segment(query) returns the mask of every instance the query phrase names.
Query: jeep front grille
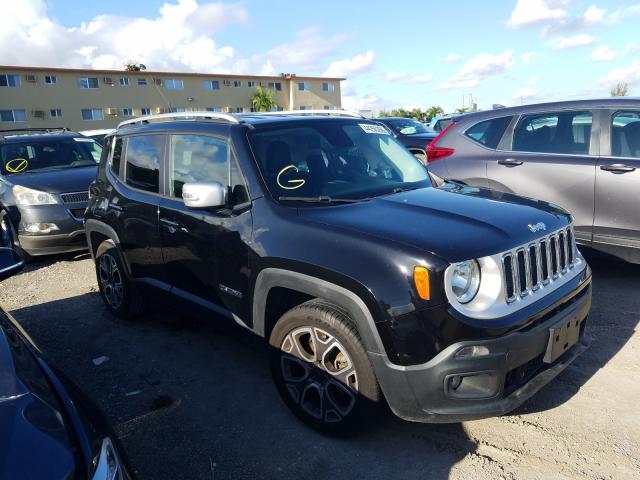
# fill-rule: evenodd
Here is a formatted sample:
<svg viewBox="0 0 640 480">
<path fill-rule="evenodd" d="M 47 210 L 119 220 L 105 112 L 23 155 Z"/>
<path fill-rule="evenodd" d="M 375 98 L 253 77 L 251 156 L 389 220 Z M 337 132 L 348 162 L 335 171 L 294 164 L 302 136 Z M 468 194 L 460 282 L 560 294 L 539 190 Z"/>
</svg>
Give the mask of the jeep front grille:
<svg viewBox="0 0 640 480">
<path fill-rule="evenodd" d="M 509 251 L 503 254 L 502 259 L 503 274 L 506 300 L 509 304 L 519 298 L 535 293 L 540 287 L 556 280 L 564 275 L 575 266 L 575 239 L 571 226 Z"/>
</svg>

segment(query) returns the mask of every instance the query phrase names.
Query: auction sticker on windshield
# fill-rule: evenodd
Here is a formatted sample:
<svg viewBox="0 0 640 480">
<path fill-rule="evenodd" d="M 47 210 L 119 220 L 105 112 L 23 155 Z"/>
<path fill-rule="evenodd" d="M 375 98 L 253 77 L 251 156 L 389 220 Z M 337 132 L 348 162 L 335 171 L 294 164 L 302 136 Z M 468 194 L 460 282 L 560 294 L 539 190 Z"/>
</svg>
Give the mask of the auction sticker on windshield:
<svg viewBox="0 0 640 480">
<path fill-rule="evenodd" d="M 359 125 L 366 133 L 379 134 L 389 135 L 389 133 L 386 129 L 386 128 L 380 125 L 368 124 L 359 124 Z"/>
</svg>

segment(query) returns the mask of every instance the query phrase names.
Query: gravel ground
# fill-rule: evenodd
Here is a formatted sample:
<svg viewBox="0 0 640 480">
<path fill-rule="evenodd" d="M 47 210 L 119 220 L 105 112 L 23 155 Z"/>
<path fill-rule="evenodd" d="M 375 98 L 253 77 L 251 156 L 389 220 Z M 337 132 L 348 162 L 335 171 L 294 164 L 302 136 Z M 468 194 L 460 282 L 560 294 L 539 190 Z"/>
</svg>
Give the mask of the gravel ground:
<svg viewBox="0 0 640 480">
<path fill-rule="evenodd" d="M 87 392 L 106 413 L 124 445 L 136 474 L 142 479 L 232 479 L 255 478 L 320 479 L 324 478 L 535 479 L 640 479 L 640 384 L 636 376 L 640 368 L 640 335 L 637 330 L 640 317 L 640 267 L 597 256 L 588 256 L 594 272 L 594 300 L 588 328 L 594 339 L 592 347 L 551 384 L 510 416 L 450 425 L 411 424 L 385 413 L 374 419 L 363 432 L 343 441 L 325 437 L 302 426 L 284 407 L 271 383 L 264 349 L 248 332 L 217 318 L 205 324 L 172 311 L 157 312 L 135 322 L 120 321 L 107 314 L 98 295 L 92 260 L 86 255 L 66 255 L 39 260 L 0 286 L 0 302 L 20 321 L 46 354 Z M 110 359 L 97 367 L 91 360 L 104 355 Z"/>
</svg>

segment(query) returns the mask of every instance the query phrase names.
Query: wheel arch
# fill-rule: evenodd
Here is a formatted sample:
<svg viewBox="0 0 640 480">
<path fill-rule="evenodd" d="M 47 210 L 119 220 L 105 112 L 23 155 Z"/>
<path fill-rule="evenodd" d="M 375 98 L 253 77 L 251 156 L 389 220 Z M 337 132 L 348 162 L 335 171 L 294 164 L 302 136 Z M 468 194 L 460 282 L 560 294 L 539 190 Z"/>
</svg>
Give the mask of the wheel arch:
<svg viewBox="0 0 640 480">
<path fill-rule="evenodd" d="M 94 219 L 87 219 L 85 223 L 85 233 L 90 253 L 95 262 L 96 257 L 109 246 L 113 246 L 119 249 L 128 275 L 132 272 L 122 249 L 118 234 L 112 227 L 105 223 Z"/>
<path fill-rule="evenodd" d="M 268 336 L 273 325 L 269 325 L 269 306 L 268 302 L 270 294 L 275 289 L 285 289 L 298 293 L 303 302 L 312 298 L 319 298 L 332 303 L 346 312 L 354 323 L 367 352 L 385 355 L 383 344 L 371 313 L 363 300 L 355 293 L 339 285 L 308 275 L 293 271 L 270 267 L 263 270 L 259 273 L 256 279 L 253 298 L 253 329 L 255 333 L 263 337 Z"/>
</svg>

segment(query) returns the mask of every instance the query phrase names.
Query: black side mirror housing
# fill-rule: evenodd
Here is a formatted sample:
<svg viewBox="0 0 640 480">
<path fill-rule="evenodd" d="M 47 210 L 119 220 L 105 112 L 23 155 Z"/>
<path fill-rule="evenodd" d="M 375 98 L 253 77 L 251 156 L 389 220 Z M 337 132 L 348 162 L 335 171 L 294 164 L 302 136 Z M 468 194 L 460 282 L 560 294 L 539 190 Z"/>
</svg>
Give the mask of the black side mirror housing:
<svg viewBox="0 0 640 480">
<path fill-rule="evenodd" d="M 24 262 L 20 258 L 18 254 L 13 249 L 9 248 L 0 248 L 0 282 L 16 274 L 21 271 L 24 266 Z"/>
</svg>

